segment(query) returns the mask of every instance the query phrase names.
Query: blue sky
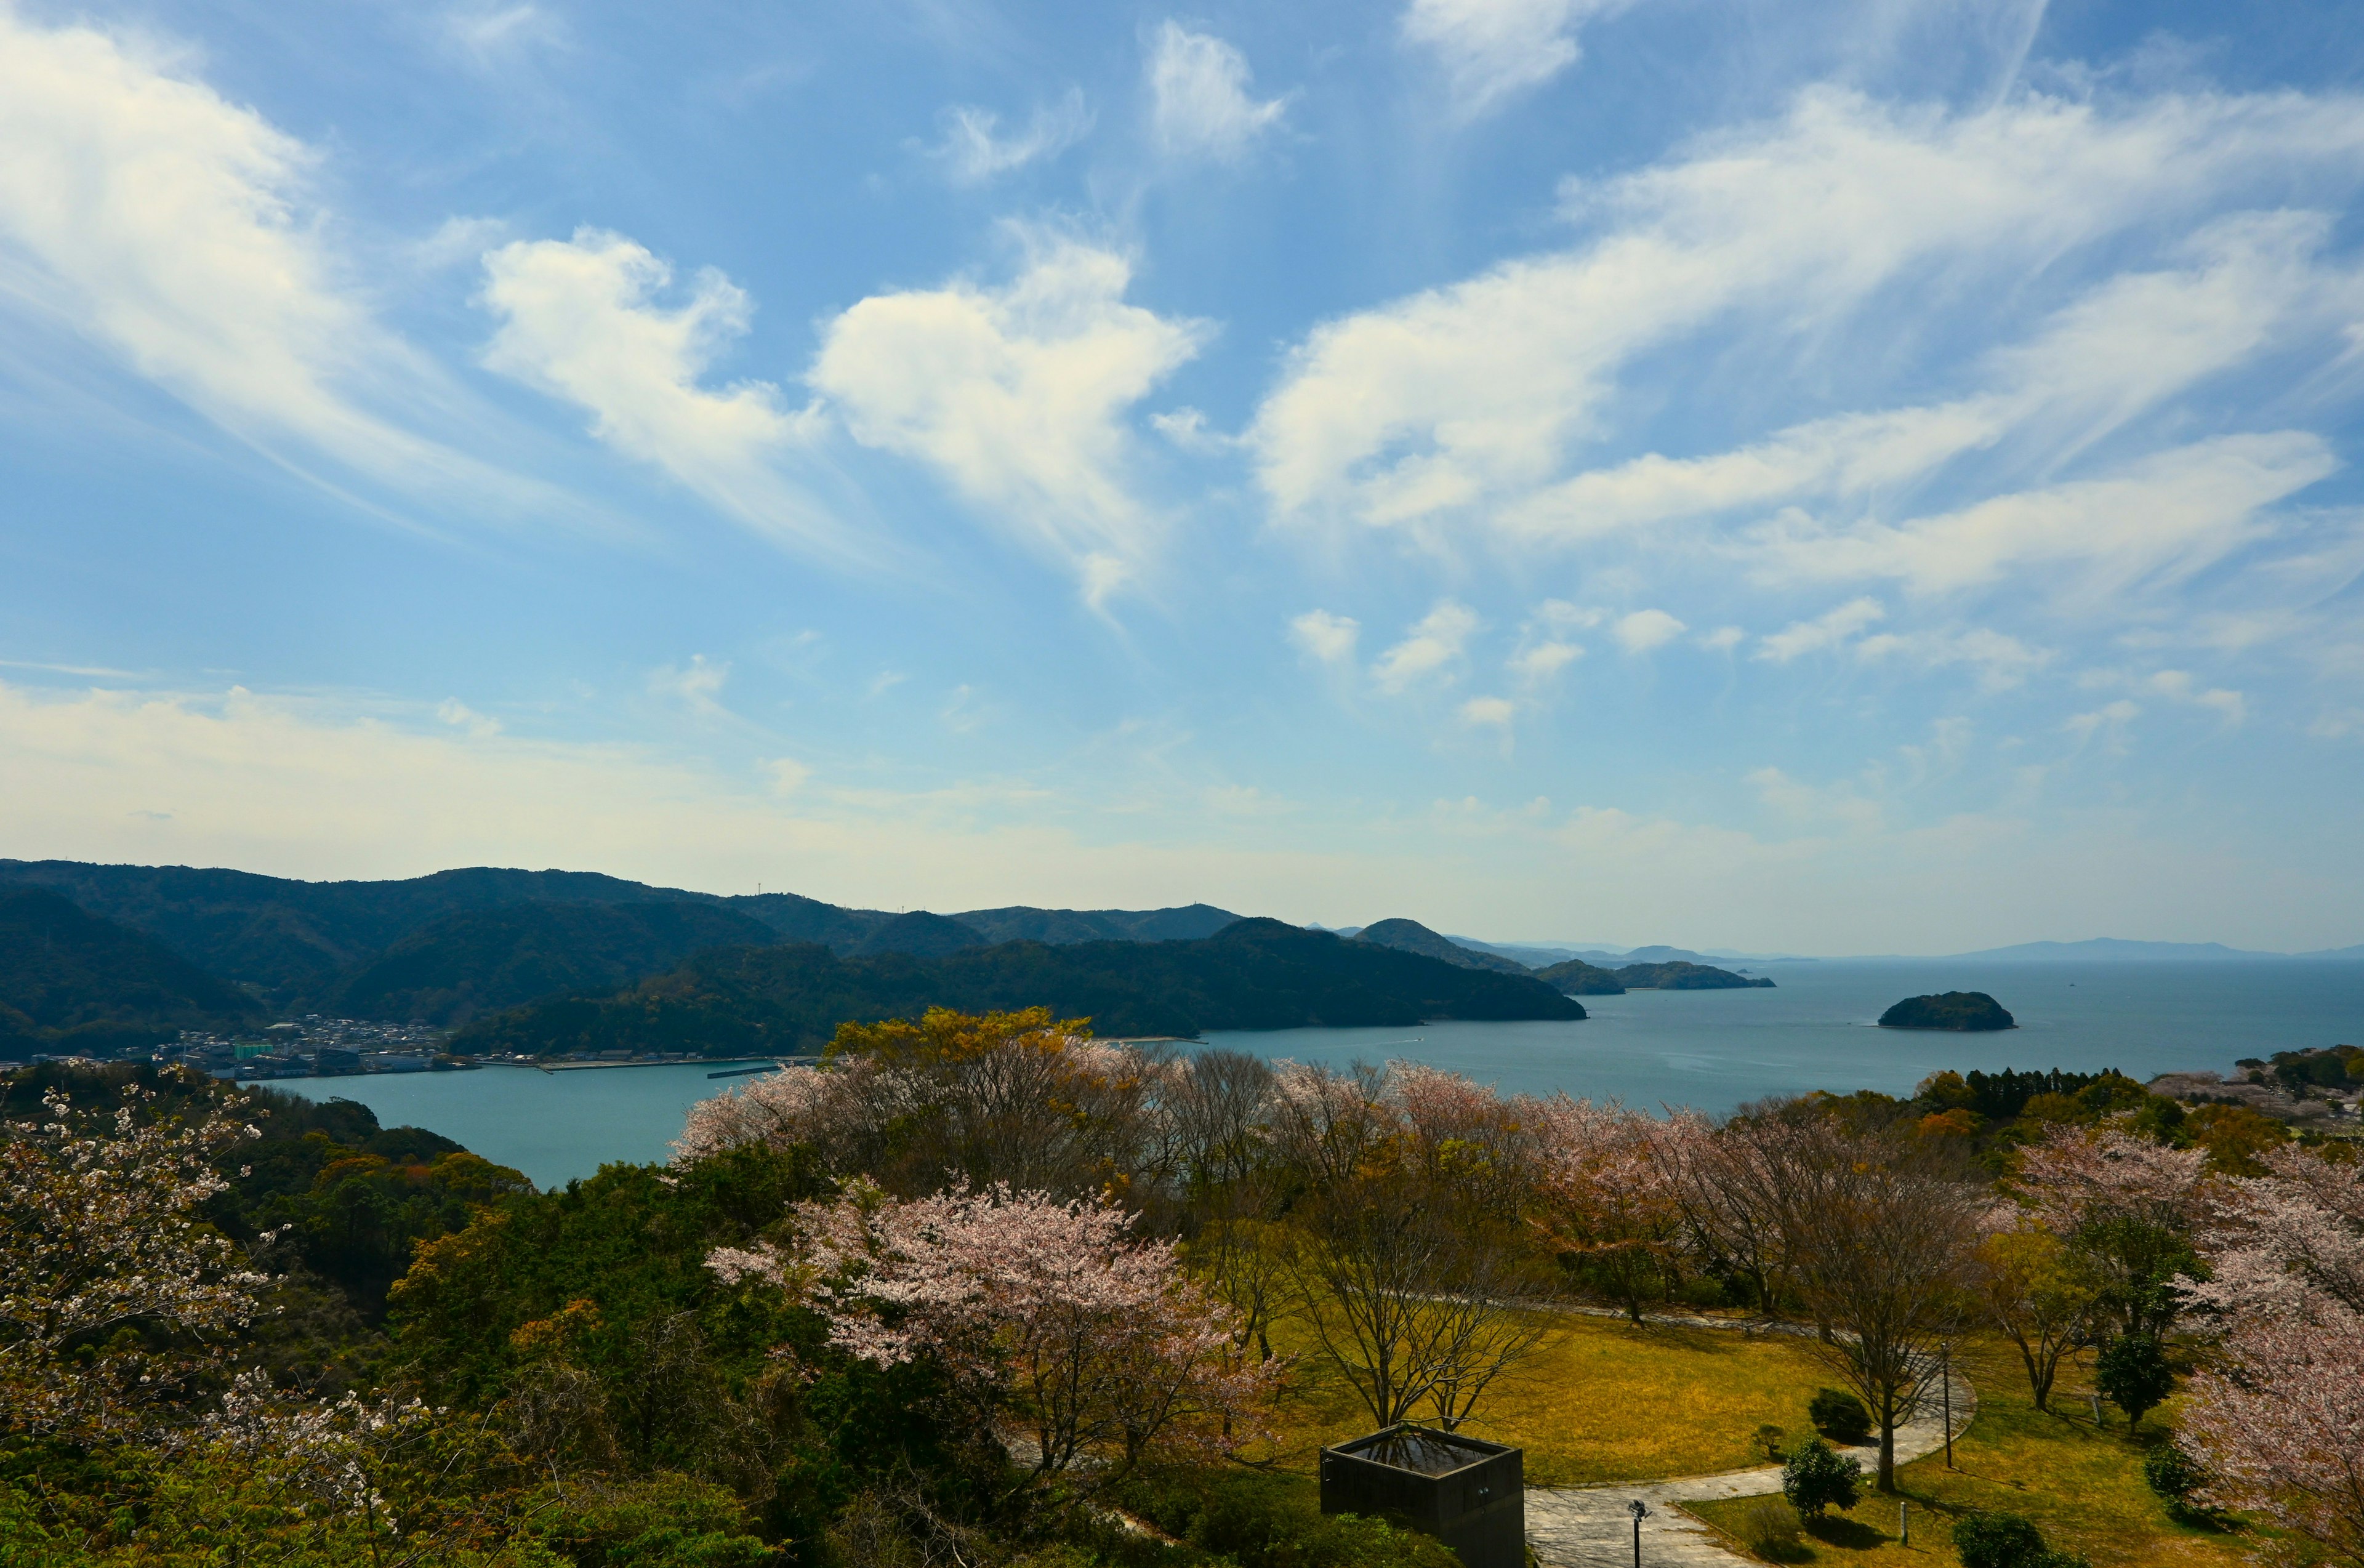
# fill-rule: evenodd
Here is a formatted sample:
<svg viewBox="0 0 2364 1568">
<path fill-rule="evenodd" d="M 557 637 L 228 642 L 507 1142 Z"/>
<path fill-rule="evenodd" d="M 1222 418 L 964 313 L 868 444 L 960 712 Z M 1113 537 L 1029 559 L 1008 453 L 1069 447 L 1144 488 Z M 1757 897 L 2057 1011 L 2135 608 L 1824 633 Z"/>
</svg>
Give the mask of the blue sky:
<svg viewBox="0 0 2364 1568">
<path fill-rule="evenodd" d="M 457 863 L 566 865 L 725 892 L 764 886 L 883 907 L 1210 903 L 1335 925 L 1400 914 L 1482 937 L 1908 953 L 2102 934 L 2299 950 L 2364 940 L 2364 19 L 2351 7 L 2072 4 L 1552 0 L 1222 6 L 382 4 L 0 7 L 0 854 L 224 864 L 307 876 L 406 875 Z"/>
</svg>

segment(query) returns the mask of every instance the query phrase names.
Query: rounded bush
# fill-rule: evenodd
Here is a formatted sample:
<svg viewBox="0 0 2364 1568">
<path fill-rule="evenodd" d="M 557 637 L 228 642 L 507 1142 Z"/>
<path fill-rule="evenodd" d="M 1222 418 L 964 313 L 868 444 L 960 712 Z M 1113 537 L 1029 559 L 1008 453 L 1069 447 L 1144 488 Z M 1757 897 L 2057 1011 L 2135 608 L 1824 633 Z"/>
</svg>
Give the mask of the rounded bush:
<svg viewBox="0 0 2364 1568">
<path fill-rule="evenodd" d="M 1809 1417 L 1813 1426 L 1830 1437 L 1843 1443 L 1861 1443 L 1869 1438 L 1873 1429 L 1870 1413 L 1860 1399 L 1851 1392 L 1825 1387 L 1817 1390 L 1809 1404 Z"/>
<path fill-rule="evenodd" d="M 2154 1447 L 2146 1457 L 2143 1468 L 2146 1482 L 2155 1495 L 2180 1506 L 2205 1478 L 2196 1462 L 2173 1442 Z"/>
<path fill-rule="evenodd" d="M 2002 1512 L 1973 1512 L 1955 1521 L 1951 1535 L 1963 1568 L 2082 1568 L 2084 1559 L 2049 1548 L 2035 1522 L 2024 1517 Z"/>
<path fill-rule="evenodd" d="M 1822 1438 L 1812 1439 L 1793 1452 L 1783 1468 L 1782 1493 L 1800 1516 L 1810 1518 L 1820 1518 L 1826 1507 L 1851 1508 L 1858 1499 L 1857 1484 L 1863 1471 L 1859 1461 L 1839 1455 Z"/>
</svg>

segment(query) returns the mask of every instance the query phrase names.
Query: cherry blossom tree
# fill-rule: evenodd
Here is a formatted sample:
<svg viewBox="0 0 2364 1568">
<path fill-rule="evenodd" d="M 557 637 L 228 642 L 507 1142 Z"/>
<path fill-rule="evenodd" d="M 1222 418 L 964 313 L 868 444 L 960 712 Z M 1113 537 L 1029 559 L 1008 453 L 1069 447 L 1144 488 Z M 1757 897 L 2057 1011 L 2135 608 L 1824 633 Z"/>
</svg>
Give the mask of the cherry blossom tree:
<svg viewBox="0 0 2364 1568">
<path fill-rule="evenodd" d="M 2058 1128 L 2023 1152 L 2016 1185 L 2029 1214 L 2083 1254 L 2103 1281 L 2101 1309 L 2115 1333 L 2158 1336 L 2165 1334 L 2178 1309 L 2171 1281 L 2192 1265 L 2191 1232 L 2209 1214 L 2217 1182 L 2208 1174 L 2206 1150 L 2170 1148 L 2112 1125 L 2094 1129 Z"/>
<path fill-rule="evenodd" d="M 2200 1236 L 2213 1275 L 2205 1284 L 2181 1283 L 2201 1320 L 2222 1329 L 2217 1364 L 2193 1378 L 2180 1437 L 2208 1475 L 2198 1495 L 2204 1502 L 2258 1511 L 2350 1565 L 2364 1565 L 2364 1170 L 2287 1146 L 2262 1153 L 2266 1176 L 2239 1179 L 2218 1190 Z"/>
<path fill-rule="evenodd" d="M 415 1398 L 365 1399 L 351 1391 L 333 1401 L 293 1397 L 273 1389 L 267 1375 L 258 1371 L 237 1373 L 218 1407 L 198 1428 L 198 1437 L 225 1456 L 246 1462 L 264 1488 L 298 1506 L 297 1511 L 359 1525 L 376 1562 L 382 1562 L 385 1546 L 402 1538 L 404 1528 L 387 1491 L 399 1485 L 394 1474 L 429 1441 L 440 1414 Z"/>
<path fill-rule="evenodd" d="M 799 1246 L 716 1250 L 708 1264 L 724 1282 L 756 1281 L 808 1300 L 828 1317 L 833 1345 L 882 1367 L 926 1356 L 943 1369 L 976 1417 L 987 1419 L 1006 1402 L 1028 1426 L 1038 1478 L 1090 1476 L 1089 1491 L 1124 1475 L 1154 1451 L 1223 1452 L 1261 1433 L 1261 1409 L 1278 1369 L 1242 1355 L 1231 1313 L 1183 1274 L 1171 1244 L 1131 1239 L 1132 1217 L 1103 1195 L 1059 1201 L 1043 1193 L 960 1187 L 904 1202 L 864 1184 L 836 1202 L 798 1207 Z"/>
<path fill-rule="evenodd" d="M 189 1397 L 205 1376 L 220 1366 L 229 1335 L 251 1322 L 269 1276 L 248 1268 L 239 1247 L 198 1218 L 197 1207 L 228 1185 L 213 1166 L 223 1151 L 261 1134 L 221 1110 L 194 1125 L 141 1117 L 153 1095 L 130 1094 L 110 1118 L 78 1113 L 63 1091 L 53 1089 L 43 1098 L 47 1118 L 0 1128 L 0 1420 L 18 1431 L 80 1439 L 133 1435 L 150 1425 L 162 1406 Z M 164 1349 L 116 1330 L 133 1328 L 160 1331 Z"/>
<path fill-rule="evenodd" d="M 1638 1324 L 1647 1304 L 1662 1293 L 1682 1240 L 1683 1209 L 1659 1146 L 1664 1129 L 1651 1118 L 1613 1103 L 1600 1105 L 1561 1095 L 1522 1106 L 1535 1126 L 1536 1185 L 1554 1243 L 1585 1268 Z"/>
<path fill-rule="evenodd" d="M 808 1145 L 840 1173 L 866 1172 L 906 1196 L 938 1188 L 951 1176 L 1074 1195 L 1151 1175 L 1167 1148 L 1157 1101 L 1169 1064 L 1135 1047 L 1091 1040 L 1080 1019 L 1058 1021 L 1044 1008 L 972 1016 L 934 1007 L 918 1023 L 898 1020 L 841 1027 L 825 1069 L 796 1065 L 756 1078 L 691 1108 L 675 1159 L 686 1164 L 742 1144 Z"/>
</svg>

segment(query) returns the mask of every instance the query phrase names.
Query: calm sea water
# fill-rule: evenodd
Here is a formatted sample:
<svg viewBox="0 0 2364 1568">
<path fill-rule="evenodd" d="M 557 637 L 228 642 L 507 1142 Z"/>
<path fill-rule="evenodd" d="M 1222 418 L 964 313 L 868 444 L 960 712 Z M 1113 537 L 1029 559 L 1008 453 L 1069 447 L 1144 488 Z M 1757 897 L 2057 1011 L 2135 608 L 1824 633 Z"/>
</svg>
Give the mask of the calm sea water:
<svg viewBox="0 0 2364 1568">
<path fill-rule="evenodd" d="M 1769 1094 L 1866 1088 L 1901 1094 L 1941 1068 L 2116 1068 L 2141 1079 L 2173 1069 L 2229 1069 L 2236 1057 L 2364 1040 L 2364 963 L 1981 964 L 1893 961 L 1751 965 L 1778 982 L 1775 990 L 1646 992 L 1582 999 L 1590 1018 L 1569 1023 L 1440 1023 L 1402 1029 L 1310 1029 L 1210 1034 L 1209 1041 L 1271 1057 L 1328 1062 L 1413 1060 L 1466 1073 L 1509 1092 L 1567 1092 L 1649 1108 L 1684 1105 L 1714 1113 Z M 369 1105 L 384 1124 L 425 1126 L 548 1185 L 591 1174 L 602 1162 L 663 1160 L 689 1105 L 734 1084 L 705 1077 L 719 1064 L 545 1073 L 503 1068 L 467 1073 L 282 1082 L 279 1086 L 317 1098 L 345 1096 Z M 1877 1029 L 1877 1016 L 1902 996 L 1953 989 L 1987 990 L 2017 1017 L 2019 1029 L 1970 1036 Z"/>
</svg>

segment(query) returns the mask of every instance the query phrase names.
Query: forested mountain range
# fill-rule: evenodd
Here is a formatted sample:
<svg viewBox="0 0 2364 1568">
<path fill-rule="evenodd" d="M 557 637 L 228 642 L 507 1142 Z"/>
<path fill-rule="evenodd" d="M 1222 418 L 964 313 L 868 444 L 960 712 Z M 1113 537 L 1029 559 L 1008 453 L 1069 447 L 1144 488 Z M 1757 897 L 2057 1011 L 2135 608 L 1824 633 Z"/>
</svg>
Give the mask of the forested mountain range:
<svg viewBox="0 0 2364 1568">
<path fill-rule="evenodd" d="M 611 995 L 546 1000 L 483 1020 L 454 1038 L 462 1051 L 700 1051 L 716 1057 L 815 1051 L 847 1019 L 915 1016 L 931 1005 L 975 1012 L 1045 1005 L 1060 1017 L 1087 1017 L 1099 1035 L 1190 1036 L 1209 1029 L 1340 1026 L 1406 1026 L 1429 1018 L 1578 1019 L 1583 1006 L 1532 976 L 1501 974 L 1260 918 L 1238 920 L 1208 939 L 1163 942 L 1005 943 L 929 959 L 902 954 L 842 958 L 814 943 L 733 948 L 697 955 L 676 970 Z"/>
<path fill-rule="evenodd" d="M 1238 917 L 1205 905 L 1149 911 L 994 908 L 947 917 L 843 907 L 786 893 L 725 895 L 660 887 L 592 873 L 465 867 L 398 881 L 307 882 L 223 869 L 0 860 L 0 884 L 47 887 L 87 911 L 146 934 L 213 976 L 253 990 L 280 1010 L 328 1010 L 378 997 L 373 1006 L 394 1008 L 396 995 L 467 997 L 411 1014 L 383 1010 L 362 1016 L 448 1018 L 452 1006 L 500 1007 L 526 998 L 516 992 L 536 973 L 570 972 L 558 990 L 576 988 L 626 967 L 612 984 L 669 969 L 688 952 L 663 933 L 701 929 L 686 911 L 660 916 L 651 906 L 694 905 L 712 913 L 708 946 L 763 940 L 820 943 L 841 954 L 912 951 L 936 956 L 967 946 L 1023 939 L 1051 944 L 1099 940 L 1153 941 L 1209 936 Z M 546 911 L 596 906 L 618 912 L 612 920 Z M 511 913 L 469 925 L 463 917 Z"/>
<path fill-rule="evenodd" d="M 21 1058 L 36 1051 L 103 1051 L 142 1044 L 183 1028 L 231 1028 L 262 1019 L 262 1010 L 251 997 L 213 977 L 148 936 L 86 912 L 66 897 L 43 888 L 0 886 L 0 1056 Z"/>
<path fill-rule="evenodd" d="M 813 1044 L 847 1018 L 896 1016 L 939 1004 L 972 1009 L 1048 1005 L 1120 1033 L 1188 1034 L 1209 1029 L 1355 1023 L 1393 1026 L 1428 1018 L 1581 1018 L 1568 994 L 1611 994 L 1628 986 L 1749 984 L 1738 976 L 1679 964 L 1607 971 L 1570 962 L 1543 973 L 1446 938 L 1410 918 L 1382 919 L 1348 940 L 1199 905 L 1145 911 L 1001 907 L 949 915 L 843 907 L 786 893 L 726 896 L 658 887 L 592 873 L 467 868 L 396 881 L 311 883 L 219 869 L 0 861 L 0 887 L 44 933 L 37 952 L 23 933 L 6 944 L 0 973 L 0 1055 L 57 1048 L 68 1037 L 134 1047 L 191 1027 L 228 1030 L 301 1012 L 469 1028 L 472 1039 L 547 1051 L 563 1039 L 676 1048 L 696 1039 L 763 1051 Z"/>
</svg>

